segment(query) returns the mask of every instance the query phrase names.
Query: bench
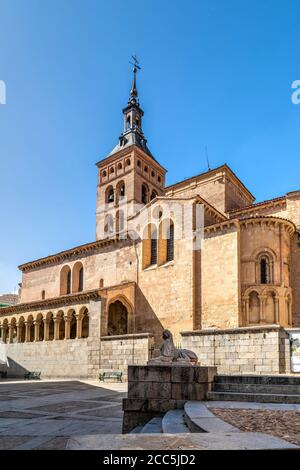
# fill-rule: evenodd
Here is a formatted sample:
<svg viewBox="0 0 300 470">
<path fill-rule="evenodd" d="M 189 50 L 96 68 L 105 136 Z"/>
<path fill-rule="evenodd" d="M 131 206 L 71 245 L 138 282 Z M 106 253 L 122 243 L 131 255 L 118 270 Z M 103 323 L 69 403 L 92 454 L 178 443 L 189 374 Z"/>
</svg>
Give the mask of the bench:
<svg viewBox="0 0 300 470">
<path fill-rule="evenodd" d="M 120 371 L 111 371 L 107 372 L 104 372 L 99 374 L 99 381 L 103 381 L 103 383 L 105 379 L 117 379 L 118 382 L 122 382 L 122 372 Z"/>
<path fill-rule="evenodd" d="M 37 371 L 30 371 L 24 374 L 24 379 L 33 380 L 40 380 L 41 374 L 41 372 Z"/>
<path fill-rule="evenodd" d="M 7 378 L 7 371 L 0 371 L 0 377 L 4 379 Z"/>
</svg>

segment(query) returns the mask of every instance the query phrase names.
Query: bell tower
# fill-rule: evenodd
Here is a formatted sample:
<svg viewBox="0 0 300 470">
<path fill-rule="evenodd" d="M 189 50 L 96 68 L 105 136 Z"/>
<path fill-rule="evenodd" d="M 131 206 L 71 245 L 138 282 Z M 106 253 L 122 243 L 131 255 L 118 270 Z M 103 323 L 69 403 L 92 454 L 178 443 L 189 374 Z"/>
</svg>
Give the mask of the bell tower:
<svg viewBox="0 0 300 470">
<path fill-rule="evenodd" d="M 124 120 L 123 131 L 120 136 L 118 143 L 109 155 L 97 163 L 98 171 L 97 203 L 96 216 L 96 240 L 112 237 L 117 233 L 122 232 L 126 226 L 125 221 L 130 217 L 134 216 L 141 206 L 146 204 L 159 195 L 164 195 L 166 171 L 156 160 L 149 150 L 142 128 L 142 122 L 144 113 L 139 103 L 136 76 L 140 69 L 137 59 L 133 56 L 133 78 L 128 103 L 123 110 Z"/>
</svg>

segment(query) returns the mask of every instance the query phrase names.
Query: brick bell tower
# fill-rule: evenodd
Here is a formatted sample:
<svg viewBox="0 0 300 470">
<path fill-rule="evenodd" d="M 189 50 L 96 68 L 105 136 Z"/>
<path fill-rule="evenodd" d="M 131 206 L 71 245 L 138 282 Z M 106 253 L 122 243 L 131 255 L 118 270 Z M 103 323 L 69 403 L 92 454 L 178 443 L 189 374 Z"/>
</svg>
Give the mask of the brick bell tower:
<svg viewBox="0 0 300 470">
<path fill-rule="evenodd" d="M 118 143 L 109 155 L 97 163 L 98 171 L 97 201 L 96 208 L 96 240 L 112 237 L 117 233 L 122 232 L 126 226 L 125 220 L 132 216 L 139 210 L 141 206 L 146 204 L 159 195 L 164 195 L 166 170 L 158 163 L 149 150 L 142 128 L 142 121 L 144 114 L 139 103 L 136 81 L 137 70 L 140 69 L 136 58 L 134 58 L 133 78 L 128 105 L 123 109 L 124 121 L 124 128 Z"/>
</svg>

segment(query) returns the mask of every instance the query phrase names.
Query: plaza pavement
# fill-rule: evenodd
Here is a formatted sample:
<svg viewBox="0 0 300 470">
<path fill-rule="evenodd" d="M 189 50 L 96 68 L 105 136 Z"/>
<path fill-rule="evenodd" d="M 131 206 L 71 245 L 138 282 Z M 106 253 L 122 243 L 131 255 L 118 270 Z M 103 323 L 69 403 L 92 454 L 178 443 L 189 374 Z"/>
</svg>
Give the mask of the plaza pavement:
<svg viewBox="0 0 300 470">
<path fill-rule="evenodd" d="M 32 449 L 65 449 L 69 438 L 73 436 L 81 436 L 99 434 L 122 434 L 122 398 L 126 396 L 127 384 L 112 384 L 78 380 L 24 381 L 0 380 L 0 450 L 9 449 L 21 450 Z"/>
</svg>

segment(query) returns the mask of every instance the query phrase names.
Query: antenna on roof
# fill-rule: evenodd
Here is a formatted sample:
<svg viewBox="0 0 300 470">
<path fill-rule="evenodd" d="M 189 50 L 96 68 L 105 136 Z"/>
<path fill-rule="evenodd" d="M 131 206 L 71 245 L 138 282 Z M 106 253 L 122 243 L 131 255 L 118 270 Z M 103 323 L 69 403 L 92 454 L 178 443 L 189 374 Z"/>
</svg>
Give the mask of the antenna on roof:
<svg viewBox="0 0 300 470">
<path fill-rule="evenodd" d="M 205 147 L 205 151 L 207 163 L 208 172 L 209 171 L 211 170 L 209 159 L 208 156 L 208 152 L 207 145 Z"/>
</svg>

